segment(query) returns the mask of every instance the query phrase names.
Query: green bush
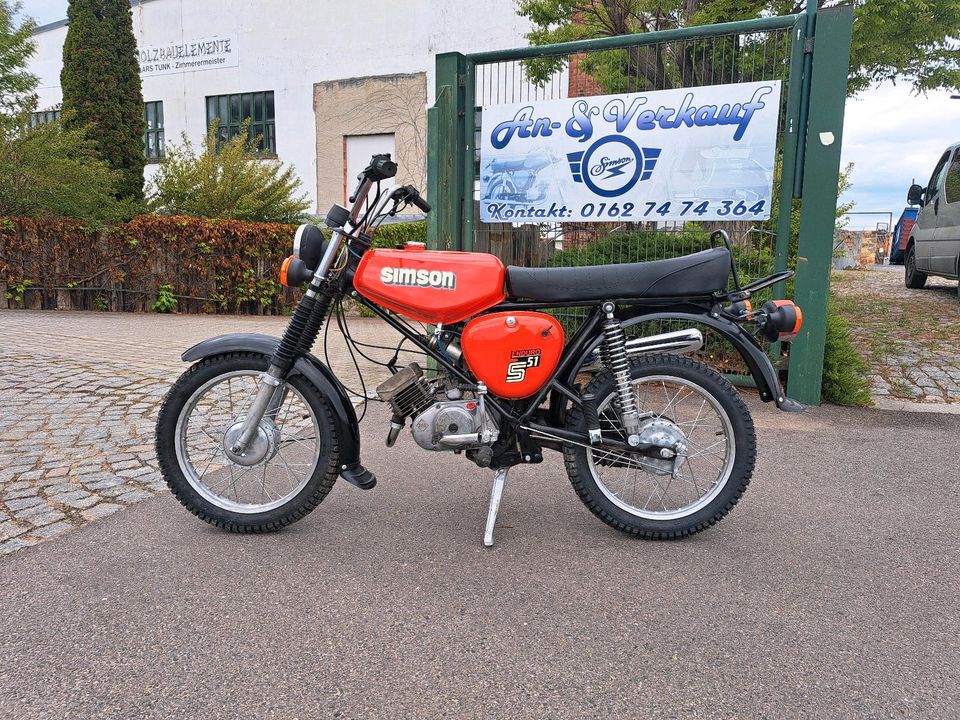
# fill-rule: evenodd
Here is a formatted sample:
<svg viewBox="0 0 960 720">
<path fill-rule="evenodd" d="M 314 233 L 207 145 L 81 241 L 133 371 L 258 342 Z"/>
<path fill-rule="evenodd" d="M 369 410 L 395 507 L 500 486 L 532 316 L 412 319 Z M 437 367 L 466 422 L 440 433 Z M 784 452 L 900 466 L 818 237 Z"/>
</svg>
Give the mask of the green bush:
<svg viewBox="0 0 960 720">
<path fill-rule="evenodd" d="M 128 200 L 119 203 L 114 197 L 118 175 L 99 156 L 95 145 L 83 129 L 67 129 L 58 122 L 45 123 L 29 128 L 24 117 L 16 124 L 0 123 L 0 216 L 21 217 L 70 218 L 102 223 L 129 218 L 137 211 L 136 202 Z"/>
<path fill-rule="evenodd" d="M 375 233 L 373 246 L 379 248 L 389 248 L 402 246 L 407 242 L 421 242 L 426 243 L 427 235 L 426 221 L 418 221 L 416 222 L 400 223 L 381 226 Z"/>
<path fill-rule="evenodd" d="M 35 51 L 34 32 L 36 28 L 35 22 L 29 19 L 18 21 L 22 14 L 22 3 L 17 0 L 0 0 L 0 124 L 31 110 L 36 100 L 35 90 L 39 79 L 28 70 L 29 60 Z"/>
<path fill-rule="evenodd" d="M 181 136 L 181 145 L 170 145 L 150 185 L 149 200 L 153 209 L 169 214 L 259 222 L 296 222 L 310 206 L 305 195 L 298 195 L 301 185 L 292 168 L 286 167 L 278 160 L 257 156 L 259 138 L 249 136 L 249 121 L 243 125 L 239 134 L 225 142 L 218 144 L 216 120 L 211 123 L 200 150 L 196 150 L 185 134 Z"/>
<path fill-rule="evenodd" d="M 281 287 L 277 281 L 279 267 L 289 254 L 295 226 L 144 214 L 129 222 L 97 227 L 80 221 L 57 218 L 0 218 L 0 283 L 6 283 L 15 305 L 24 302 L 24 291 L 28 288 L 33 306 L 45 308 L 66 307 L 82 309 L 195 312 L 276 314 L 287 311 L 296 300 L 296 291 Z"/>
<path fill-rule="evenodd" d="M 174 289 L 172 285 L 168 284 L 164 284 L 159 287 L 156 301 L 152 304 L 152 311 L 159 313 L 169 313 L 174 311 L 177 306 L 177 301 L 174 295 Z"/>
<path fill-rule="evenodd" d="M 836 299 L 831 298 L 828 307 L 823 369 L 822 394 L 826 401 L 839 405 L 871 406 L 872 402 L 866 377 L 869 373 L 869 368 L 850 342 L 849 333 L 849 323 L 841 316 Z"/>
</svg>

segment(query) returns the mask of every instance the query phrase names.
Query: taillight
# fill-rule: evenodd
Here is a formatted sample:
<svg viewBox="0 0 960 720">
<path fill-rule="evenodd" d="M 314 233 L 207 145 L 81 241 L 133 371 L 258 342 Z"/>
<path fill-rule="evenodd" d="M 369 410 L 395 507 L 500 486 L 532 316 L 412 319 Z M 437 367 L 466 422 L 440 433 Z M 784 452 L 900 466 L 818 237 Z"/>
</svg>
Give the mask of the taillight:
<svg viewBox="0 0 960 720">
<path fill-rule="evenodd" d="M 795 338 L 802 326 L 803 321 L 802 312 L 799 306 L 789 300 L 771 300 L 762 305 L 761 312 L 764 317 L 761 334 L 770 341 L 789 341 Z"/>
</svg>

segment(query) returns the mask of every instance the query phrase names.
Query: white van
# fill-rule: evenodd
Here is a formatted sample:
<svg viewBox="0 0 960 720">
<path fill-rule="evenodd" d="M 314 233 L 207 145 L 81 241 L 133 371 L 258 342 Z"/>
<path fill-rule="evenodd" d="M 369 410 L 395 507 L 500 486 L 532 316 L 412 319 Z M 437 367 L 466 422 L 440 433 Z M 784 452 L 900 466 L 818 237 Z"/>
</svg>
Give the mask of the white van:
<svg viewBox="0 0 960 720">
<path fill-rule="evenodd" d="M 922 288 L 929 274 L 951 279 L 960 279 L 960 143 L 956 143 L 947 149 L 940 158 L 926 187 L 915 184 L 910 187 L 907 198 L 909 205 L 921 205 L 916 222 L 911 230 L 904 257 L 905 283 L 908 288 Z"/>
</svg>

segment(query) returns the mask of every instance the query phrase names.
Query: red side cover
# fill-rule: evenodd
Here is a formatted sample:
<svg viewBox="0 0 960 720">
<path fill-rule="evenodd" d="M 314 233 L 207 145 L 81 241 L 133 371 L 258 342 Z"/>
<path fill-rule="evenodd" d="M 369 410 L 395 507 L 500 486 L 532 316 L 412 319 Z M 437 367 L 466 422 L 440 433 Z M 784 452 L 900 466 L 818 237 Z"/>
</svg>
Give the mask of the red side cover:
<svg viewBox="0 0 960 720">
<path fill-rule="evenodd" d="M 502 398 L 517 399 L 531 396 L 543 387 L 554 371 L 562 354 L 564 343 L 564 332 L 559 322 L 550 315 L 534 312 L 500 312 L 478 317 L 468 323 L 462 332 L 461 345 L 467 365 L 476 377 L 485 384 L 492 393 Z"/>
<path fill-rule="evenodd" d="M 354 287 L 364 297 L 384 307 L 422 322 L 434 324 L 449 324 L 464 320 L 501 302 L 504 298 L 504 267 L 499 258 L 489 254 L 451 251 L 428 251 L 419 246 L 409 246 L 403 250 L 375 249 L 366 252 L 361 260 L 354 278 Z"/>
</svg>

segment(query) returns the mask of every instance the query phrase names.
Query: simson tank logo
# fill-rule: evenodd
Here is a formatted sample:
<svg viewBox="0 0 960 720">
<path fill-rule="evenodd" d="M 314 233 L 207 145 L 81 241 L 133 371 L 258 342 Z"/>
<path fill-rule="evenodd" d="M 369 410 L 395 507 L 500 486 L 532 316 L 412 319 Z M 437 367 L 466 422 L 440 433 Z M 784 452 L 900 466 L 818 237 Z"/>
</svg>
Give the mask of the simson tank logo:
<svg viewBox="0 0 960 720">
<path fill-rule="evenodd" d="M 456 289 L 456 277 L 453 272 L 447 271 L 407 268 L 385 267 L 380 270 L 380 279 L 383 284 L 397 286 L 429 288 L 452 290 Z"/>
</svg>

